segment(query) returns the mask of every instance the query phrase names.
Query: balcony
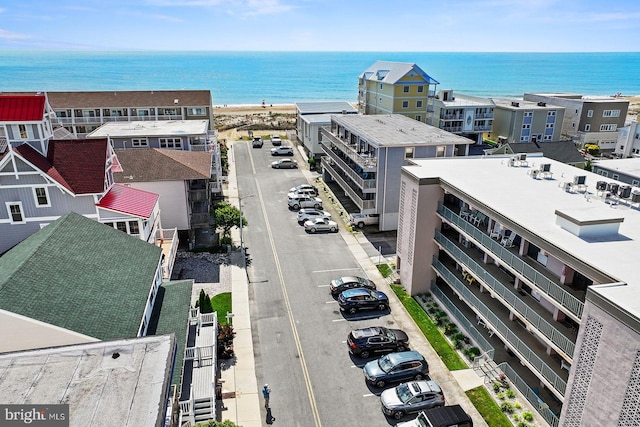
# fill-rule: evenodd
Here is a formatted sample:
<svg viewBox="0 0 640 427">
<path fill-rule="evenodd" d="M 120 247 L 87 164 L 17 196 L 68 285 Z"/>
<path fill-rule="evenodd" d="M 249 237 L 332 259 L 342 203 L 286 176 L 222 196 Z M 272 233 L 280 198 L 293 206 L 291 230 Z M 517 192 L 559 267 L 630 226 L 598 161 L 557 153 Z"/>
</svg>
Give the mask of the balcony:
<svg viewBox="0 0 640 427">
<path fill-rule="evenodd" d="M 321 159 L 322 167 L 326 169 L 336 181 L 343 190 L 349 197 L 359 208 L 362 213 L 375 213 L 375 200 L 364 200 L 342 177 L 340 171 L 330 164 L 329 160 L 326 156 Z"/>
<path fill-rule="evenodd" d="M 494 113 L 492 112 L 488 113 L 476 113 L 474 116 L 475 119 L 493 119 L 494 117 Z"/>
<path fill-rule="evenodd" d="M 448 223 L 476 245 L 486 251 L 489 255 L 516 275 L 526 284 L 540 293 L 545 295 L 552 303 L 564 310 L 567 315 L 579 324 L 584 306 L 583 302 L 557 281 L 546 276 L 535 263 L 531 263 L 526 259 L 492 239 L 486 232 L 473 225 L 451 210 L 441 204 L 438 207 L 438 212 L 444 221 Z"/>
<path fill-rule="evenodd" d="M 460 244 L 446 237 L 436 230 L 436 242 L 460 265 L 471 274 L 475 281 L 480 282 L 485 289 L 490 289 L 494 297 L 501 301 L 512 313 L 519 315 L 520 319 L 526 321 L 541 337 L 548 344 L 557 352 L 563 354 L 565 358 L 571 360 L 575 350 L 575 342 L 577 338 L 577 330 L 573 331 L 558 322 L 554 321 L 552 314 L 543 308 L 526 292 L 520 293 L 511 285 L 511 277 L 494 264 L 482 264 L 482 254 L 477 251 L 467 249 Z M 469 255 L 476 255 L 477 260 Z"/>
<path fill-rule="evenodd" d="M 484 125 L 480 126 L 474 126 L 473 128 L 473 132 L 488 132 L 492 130 L 492 126 L 490 125 Z"/>
<path fill-rule="evenodd" d="M 162 267 L 163 279 L 170 280 L 171 277 L 179 242 L 177 232 L 177 228 L 172 229 L 159 229 L 156 231 L 155 244 L 162 249 Z"/>
<path fill-rule="evenodd" d="M 328 139 L 329 143 L 325 145 L 324 140 L 322 143 L 324 151 L 327 152 L 335 147 L 337 149 L 341 151 L 344 155 L 355 163 L 366 172 L 377 172 L 377 158 L 367 154 L 358 153 L 355 144 L 351 144 L 345 139 L 338 138 L 330 132 L 323 128 L 321 128 L 321 134 L 323 139 Z"/>
<path fill-rule="evenodd" d="M 209 202 L 209 190 L 206 180 L 193 180 L 189 182 L 189 186 L 188 195 L 190 203 L 197 202 L 202 202 L 204 201 Z"/>
<path fill-rule="evenodd" d="M 478 286 L 469 286 L 461 281 L 460 273 L 455 270 L 455 263 L 451 262 L 446 263 L 434 258 L 432 266 L 437 274 L 465 303 L 476 314 L 478 323 L 482 323 L 492 331 L 491 336 L 495 335 L 515 353 L 524 365 L 534 372 L 559 399 L 563 401 L 566 388 L 566 381 L 569 375 L 552 357 L 546 354 L 546 346 L 540 343 L 537 338 L 532 335 L 516 321 L 502 321 L 509 318 L 509 310 L 499 302 L 495 300 L 486 292 L 482 293 Z"/>
<path fill-rule="evenodd" d="M 462 132 L 462 126 L 455 126 L 445 125 L 440 127 L 443 130 L 454 133 L 457 132 Z"/>
<path fill-rule="evenodd" d="M 339 154 L 332 150 L 328 149 L 325 145 L 321 144 L 323 150 L 334 162 L 336 167 L 340 169 L 343 173 L 343 174 L 348 176 L 358 186 L 360 191 L 365 192 L 368 190 L 375 190 L 377 185 L 377 179 L 364 179 L 347 164 L 344 159 L 339 156 Z"/>
<path fill-rule="evenodd" d="M 5 152 L 7 150 L 8 146 L 8 142 L 6 137 L 0 137 L 0 154 Z"/>
</svg>

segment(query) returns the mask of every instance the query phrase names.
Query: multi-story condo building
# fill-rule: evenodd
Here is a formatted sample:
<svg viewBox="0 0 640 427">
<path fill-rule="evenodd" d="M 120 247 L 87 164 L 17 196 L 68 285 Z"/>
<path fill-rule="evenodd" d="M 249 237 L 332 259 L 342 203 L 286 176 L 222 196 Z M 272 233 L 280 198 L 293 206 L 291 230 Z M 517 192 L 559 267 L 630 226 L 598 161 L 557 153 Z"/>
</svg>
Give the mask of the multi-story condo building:
<svg viewBox="0 0 640 427">
<path fill-rule="evenodd" d="M 489 138 L 500 143 L 507 142 L 511 143 L 526 142 L 544 142 L 557 141 L 561 139 L 561 126 L 566 108 L 559 106 L 551 105 L 541 101 L 535 102 L 517 99 L 493 98 L 495 104 L 492 128 Z"/>
<path fill-rule="evenodd" d="M 393 230 L 397 228 L 399 202 L 400 168 L 411 159 L 434 157 L 450 157 L 467 155 L 471 140 L 397 114 L 391 115 L 332 115 L 330 126 L 321 128 L 321 146 L 325 154 L 322 158 L 322 169 L 325 180 L 334 181 L 341 187 L 362 213 L 379 215 L 379 230 Z"/>
<path fill-rule="evenodd" d="M 614 155 L 619 158 L 640 157 L 640 128 L 637 121 L 633 120 L 629 125 L 619 129 L 618 137 L 614 151 Z"/>
<path fill-rule="evenodd" d="M 525 100 L 535 102 L 542 102 L 564 107 L 565 111 L 563 119 L 560 123 L 562 127 L 562 136 L 572 140 L 582 146 L 588 143 L 598 144 L 603 150 L 614 150 L 618 136 L 618 129 L 624 127 L 629 105 L 629 101 L 618 96 L 585 96 L 577 94 L 555 93 L 528 93 L 523 95 Z"/>
<path fill-rule="evenodd" d="M 633 187 L 640 187 L 640 159 L 636 158 L 627 158 L 623 159 L 600 159 L 593 162 L 593 172 L 604 177 L 610 178 Z"/>
<path fill-rule="evenodd" d="M 513 157 L 418 160 L 402 168 L 397 258 L 402 285 L 413 295 L 429 292 L 450 317 L 484 354 L 478 360 L 499 363 L 493 372 L 501 370 L 535 407 L 551 426 L 635 426 L 640 416 L 637 397 L 640 390 L 640 284 L 637 280 L 637 261 L 640 250 L 640 196 L 620 188 L 616 182 L 547 158 L 518 155 Z"/>
<path fill-rule="evenodd" d="M 541 155 L 548 158 L 583 169 L 586 166 L 587 160 L 572 141 L 568 140 L 555 141 L 542 143 L 535 142 L 521 143 L 506 143 L 502 144 L 497 147 L 483 150 L 484 154 L 489 155 L 513 155 L 521 153 L 529 155 L 539 156 Z"/>
<path fill-rule="evenodd" d="M 415 64 L 395 62 L 377 61 L 359 76 L 358 85 L 358 112 L 365 115 L 386 114 L 401 114 L 415 120 L 429 124 L 434 124 L 434 101 L 438 82 L 427 74 Z"/>
<path fill-rule="evenodd" d="M 295 103 L 297 116 L 296 131 L 296 135 L 299 142 L 302 143 L 308 156 L 318 160 L 323 153 L 319 143 L 320 136 L 319 135 L 320 127 L 330 125 L 331 121 L 331 115 L 336 114 L 357 114 L 357 110 L 351 103 L 344 101 L 326 101 L 324 102 L 299 102 Z"/>
<path fill-rule="evenodd" d="M 66 92 L 47 92 L 46 95 L 57 117 L 52 121 L 54 125 L 62 126 L 77 137 L 83 137 L 105 123 L 114 122 L 172 120 L 208 120 L 209 130 L 213 132 L 213 114 L 211 94 L 209 90 L 162 90 L 158 91 L 88 91 Z"/>
<path fill-rule="evenodd" d="M 454 94 L 453 90 L 441 90 L 435 98 L 434 105 L 434 116 L 437 123 L 432 123 L 443 130 L 463 136 L 473 140 L 480 145 L 483 141 L 483 136 L 491 131 L 494 115 L 494 102 L 489 99 L 465 95 L 458 93 Z"/>
</svg>

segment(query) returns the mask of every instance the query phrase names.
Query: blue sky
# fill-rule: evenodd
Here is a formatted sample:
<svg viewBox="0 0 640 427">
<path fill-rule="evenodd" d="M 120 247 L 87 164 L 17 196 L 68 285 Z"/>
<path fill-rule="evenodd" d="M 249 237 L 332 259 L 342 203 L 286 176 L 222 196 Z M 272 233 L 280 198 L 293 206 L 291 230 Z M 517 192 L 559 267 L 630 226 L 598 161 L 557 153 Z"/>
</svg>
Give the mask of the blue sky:
<svg viewBox="0 0 640 427">
<path fill-rule="evenodd" d="M 640 1 L 636 0 L 398 0 L 87 0 L 3 0 L 0 4 L 0 49 L 165 50 L 284 51 L 382 51 L 581 52 L 640 51 Z"/>
</svg>

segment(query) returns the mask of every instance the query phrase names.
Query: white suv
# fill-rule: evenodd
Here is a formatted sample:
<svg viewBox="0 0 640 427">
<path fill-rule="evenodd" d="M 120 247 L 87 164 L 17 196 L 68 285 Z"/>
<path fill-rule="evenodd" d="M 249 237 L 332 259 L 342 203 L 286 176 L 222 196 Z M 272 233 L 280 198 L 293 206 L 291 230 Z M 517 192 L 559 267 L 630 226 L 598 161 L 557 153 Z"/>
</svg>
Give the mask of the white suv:
<svg viewBox="0 0 640 427">
<path fill-rule="evenodd" d="M 305 208 L 299 210 L 297 220 L 301 224 L 310 219 L 320 218 L 327 219 L 331 219 L 331 215 L 329 212 L 318 210 L 311 208 Z"/>
<path fill-rule="evenodd" d="M 365 225 L 378 225 L 379 221 L 379 214 L 367 214 L 355 213 L 353 214 L 349 214 L 348 223 L 352 226 L 356 226 L 361 229 Z"/>
<path fill-rule="evenodd" d="M 271 135 L 271 142 L 273 146 L 278 146 L 282 144 L 282 141 L 279 135 Z"/>
<path fill-rule="evenodd" d="M 294 155 L 293 150 L 293 148 L 289 146 L 280 146 L 272 148 L 271 149 L 271 156 L 287 155 L 292 156 Z"/>
<path fill-rule="evenodd" d="M 294 210 L 298 210 L 302 208 L 313 208 L 317 210 L 323 209 L 322 205 L 322 201 L 320 198 L 307 196 L 297 196 L 294 198 L 288 198 L 288 206 Z"/>
</svg>

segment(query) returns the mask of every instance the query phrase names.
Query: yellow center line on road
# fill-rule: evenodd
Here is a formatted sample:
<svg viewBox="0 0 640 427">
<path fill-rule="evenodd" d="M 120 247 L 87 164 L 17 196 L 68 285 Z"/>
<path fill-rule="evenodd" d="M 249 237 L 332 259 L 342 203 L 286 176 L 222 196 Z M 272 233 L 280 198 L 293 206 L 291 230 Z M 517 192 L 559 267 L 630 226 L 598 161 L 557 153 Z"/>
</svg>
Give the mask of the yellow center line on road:
<svg viewBox="0 0 640 427">
<path fill-rule="evenodd" d="M 315 424 L 316 427 L 321 427 L 321 422 L 317 405 L 303 351 L 301 343 L 292 311 L 280 263 L 267 214 L 262 192 L 258 181 L 254 177 L 257 190 L 258 197 L 265 222 L 268 236 L 274 259 L 275 264 L 279 279 L 284 301 L 294 340 L 299 357 L 302 371 Z M 254 176 L 255 176 L 255 167 L 251 153 L 249 150 L 249 155 Z"/>
</svg>

